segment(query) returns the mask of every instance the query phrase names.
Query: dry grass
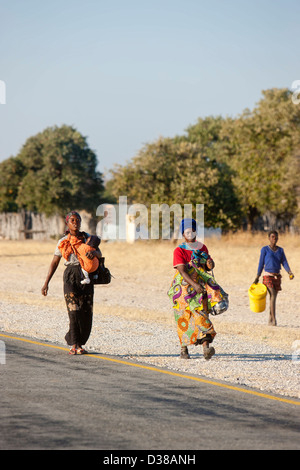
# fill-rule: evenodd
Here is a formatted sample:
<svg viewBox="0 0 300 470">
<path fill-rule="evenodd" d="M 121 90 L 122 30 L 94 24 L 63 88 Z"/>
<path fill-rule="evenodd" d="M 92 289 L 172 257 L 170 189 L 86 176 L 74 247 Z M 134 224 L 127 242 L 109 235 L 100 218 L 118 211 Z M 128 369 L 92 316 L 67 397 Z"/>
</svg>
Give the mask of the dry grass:
<svg viewBox="0 0 300 470">
<path fill-rule="evenodd" d="M 222 237 L 221 242 L 234 246 L 263 246 L 268 244 L 268 238 L 267 233 L 258 233 L 244 232 L 244 231 L 233 234 L 229 234 Z M 280 234 L 278 244 L 286 248 L 300 248 L 300 235 L 286 234 Z M 212 238 L 211 240 L 217 240 Z"/>
<path fill-rule="evenodd" d="M 238 285 L 251 284 L 256 275 L 260 250 L 268 241 L 266 235 L 241 233 L 236 235 L 229 235 L 218 239 L 214 237 L 204 240 L 215 262 L 215 276 L 223 282 Z M 172 267 L 173 251 L 176 245 L 167 241 L 161 242 L 141 241 L 132 245 L 120 242 L 110 243 L 102 243 L 101 248 L 108 264 L 117 277 L 121 276 L 130 279 L 132 275 L 150 276 L 173 275 Z M 56 245 L 56 241 L 14 241 L 0 240 L 0 257 L 13 260 L 15 258 L 22 259 L 29 264 L 49 264 Z M 278 244 L 284 248 L 290 266 L 296 277 L 300 279 L 300 236 L 281 235 Z"/>
<path fill-rule="evenodd" d="M 218 281 L 230 295 L 230 309 L 223 316 L 214 318 L 219 333 L 253 336 L 275 343 L 291 343 L 291 339 L 299 339 L 300 317 L 298 295 L 300 288 L 300 236 L 281 235 L 278 244 L 283 247 L 296 278 L 291 282 L 284 271 L 282 283 L 283 290 L 278 299 L 279 327 L 271 331 L 267 324 L 267 311 L 263 314 L 252 314 L 249 310 L 247 292 L 256 275 L 260 250 L 268 241 L 267 236 L 243 233 L 220 238 L 211 238 L 204 240 L 216 264 L 214 272 Z M 142 319 L 149 319 L 170 324 L 172 320 L 171 306 L 166 295 L 174 272 L 172 265 L 174 244 L 168 241 L 162 242 L 145 241 L 130 245 L 126 243 L 102 243 L 101 248 L 107 264 L 115 278 L 110 286 L 97 288 L 95 292 L 95 313 L 105 315 L 114 314 L 137 320 Z M 3 301 L 21 304 L 46 305 L 65 309 L 62 293 L 62 273 L 64 268 L 62 262 L 51 282 L 47 300 L 41 296 L 40 289 L 44 282 L 56 245 L 56 241 L 14 241 L 0 240 L 0 260 L 2 268 L 0 272 L 0 290 Z"/>
<path fill-rule="evenodd" d="M 54 249 L 56 245 L 56 242 L 51 240 L 47 241 L 40 241 L 28 240 L 24 241 L 6 240 L 2 239 L 0 242 L 0 256 L 3 257 L 23 256 L 34 255 L 34 256 L 41 255 L 46 255 L 53 254 Z"/>
</svg>

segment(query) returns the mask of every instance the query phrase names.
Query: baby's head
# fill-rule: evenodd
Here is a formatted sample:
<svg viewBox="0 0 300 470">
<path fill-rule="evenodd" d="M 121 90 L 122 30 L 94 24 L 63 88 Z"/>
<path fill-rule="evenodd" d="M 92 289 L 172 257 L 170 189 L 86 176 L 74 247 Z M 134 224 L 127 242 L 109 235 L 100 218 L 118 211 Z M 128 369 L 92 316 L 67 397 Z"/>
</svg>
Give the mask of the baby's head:
<svg viewBox="0 0 300 470">
<path fill-rule="evenodd" d="M 90 236 L 87 240 L 86 244 L 96 249 L 98 248 L 101 242 L 100 238 L 96 236 Z"/>
</svg>

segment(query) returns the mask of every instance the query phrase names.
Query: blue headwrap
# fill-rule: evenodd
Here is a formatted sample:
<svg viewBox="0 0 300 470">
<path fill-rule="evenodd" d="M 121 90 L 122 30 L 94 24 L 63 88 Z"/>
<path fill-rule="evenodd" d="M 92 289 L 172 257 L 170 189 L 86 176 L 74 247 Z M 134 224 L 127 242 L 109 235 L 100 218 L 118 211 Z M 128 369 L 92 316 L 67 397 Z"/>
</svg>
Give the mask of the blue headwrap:
<svg viewBox="0 0 300 470">
<path fill-rule="evenodd" d="M 192 228 L 193 231 L 196 232 L 197 226 L 196 221 L 193 219 L 187 218 L 182 220 L 180 228 L 181 228 L 181 233 L 183 234 L 186 229 L 191 228 Z"/>
</svg>

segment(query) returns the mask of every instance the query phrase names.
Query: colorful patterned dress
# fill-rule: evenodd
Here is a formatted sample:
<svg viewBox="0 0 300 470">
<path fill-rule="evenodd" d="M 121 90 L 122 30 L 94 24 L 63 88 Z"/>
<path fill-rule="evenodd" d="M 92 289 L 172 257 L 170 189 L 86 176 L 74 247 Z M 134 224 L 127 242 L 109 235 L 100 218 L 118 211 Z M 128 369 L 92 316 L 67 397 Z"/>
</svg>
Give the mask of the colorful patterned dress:
<svg viewBox="0 0 300 470">
<path fill-rule="evenodd" d="M 212 323 L 209 318 L 209 313 L 216 315 L 225 311 L 228 307 L 227 295 L 217 283 L 213 277 L 205 269 L 205 264 L 208 257 L 207 253 L 198 251 L 194 252 L 191 260 L 186 266 L 186 270 L 190 277 L 204 288 L 206 292 L 198 294 L 193 287 L 185 281 L 177 269 L 168 293 L 169 297 L 172 302 L 175 320 L 177 324 L 177 331 L 181 346 L 187 346 L 193 344 L 200 344 L 204 341 L 212 342 L 216 334 Z M 207 295 L 207 302 L 208 312 L 204 310 L 203 300 L 205 295 Z"/>
</svg>

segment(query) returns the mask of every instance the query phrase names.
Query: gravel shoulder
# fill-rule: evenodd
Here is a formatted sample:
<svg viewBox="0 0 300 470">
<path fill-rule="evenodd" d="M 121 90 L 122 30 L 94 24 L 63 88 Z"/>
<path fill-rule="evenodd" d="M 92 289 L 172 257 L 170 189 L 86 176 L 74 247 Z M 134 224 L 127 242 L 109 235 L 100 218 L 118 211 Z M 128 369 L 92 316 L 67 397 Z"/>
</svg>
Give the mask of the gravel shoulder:
<svg viewBox="0 0 300 470">
<path fill-rule="evenodd" d="M 216 264 L 215 274 L 222 287 L 229 293 L 230 309 L 222 315 L 212 318 L 217 334 L 214 344 L 217 353 L 209 362 L 203 358 L 201 347 L 190 346 L 191 360 L 186 361 L 179 358 L 180 348 L 171 306 L 167 293 L 173 273 L 171 256 L 174 247 L 169 244 L 146 245 L 104 244 L 101 248 L 114 277 L 110 286 L 95 286 L 94 322 L 91 336 L 86 346 L 89 350 L 131 359 L 177 371 L 255 388 L 262 391 L 300 399 L 300 319 L 299 302 L 296 295 L 300 288 L 300 267 L 292 265 L 295 279 L 291 282 L 283 272 L 283 289 L 278 296 L 277 309 L 278 327 L 267 326 L 268 302 L 265 313 L 255 314 L 250 311 L 247 290 L 255 276 L 258 248 L 254 246 L 251 252 L 251 265 L 238 268 L 240 255 L 245 250 L 236 246 L 234 250 L 236 259 L 230 258 L 232 265 L 228 270 L 228 260 L 218 243 L 214 242 L 213 247 Z M 44 298 L 40 292 L 52 258 L 55 242 L 39 244 L 33 242 L 21 247 L 16 243 L 0 241 L 0 330 L 43 340 L 64 344 L 64 336 L 68 328 L 68 319 L 62 292 L 62 276 L 64 267 L 61 263 L 51 282 L 48 296 Z M 297 259 L 300 250 L 297 246 L 293 251 L 292 259 Z"/>
</svg>

